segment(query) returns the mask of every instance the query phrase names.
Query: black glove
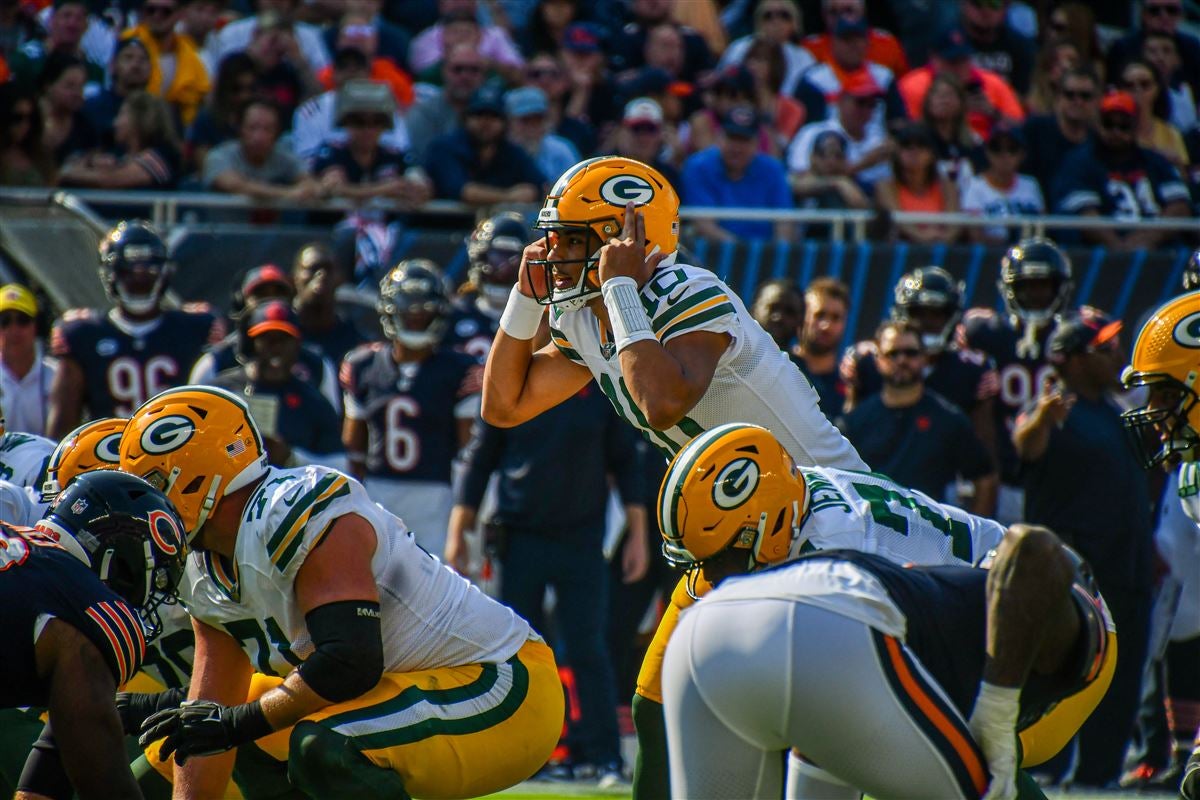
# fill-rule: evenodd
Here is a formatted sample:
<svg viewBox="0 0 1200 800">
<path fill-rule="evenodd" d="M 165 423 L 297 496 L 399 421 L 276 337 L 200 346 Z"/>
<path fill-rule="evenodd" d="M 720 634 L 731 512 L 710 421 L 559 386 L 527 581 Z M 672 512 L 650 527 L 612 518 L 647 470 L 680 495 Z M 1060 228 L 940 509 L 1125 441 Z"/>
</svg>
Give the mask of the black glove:
<svg viewBox="0 0 1200 800">
<path fill-rule="evenodd" d="M 146 719 L 158 711 L 177 707 L 186 700 L 187 690 L 183 688 L 174 688 L 158 693 L 141 693 L 119 692 L 116 696 L 116 707 L 122 724 L 123 732 L 127 735 L 137 735 Z"/>
<path fill-rule="evenodd" d="M 272 729 L 257 701 L 230 707 L 206 700 L 187 701 L 178 707 L 158 711 L 143 722 L 138 746 L 145 748 L 155 741 L 166 737 L 160 751 L 160 758 L 167 759 L 174 753 L 174 761 L 181 766 L 189 757 L 219 754 L 271 733 Z"/>
</svg>

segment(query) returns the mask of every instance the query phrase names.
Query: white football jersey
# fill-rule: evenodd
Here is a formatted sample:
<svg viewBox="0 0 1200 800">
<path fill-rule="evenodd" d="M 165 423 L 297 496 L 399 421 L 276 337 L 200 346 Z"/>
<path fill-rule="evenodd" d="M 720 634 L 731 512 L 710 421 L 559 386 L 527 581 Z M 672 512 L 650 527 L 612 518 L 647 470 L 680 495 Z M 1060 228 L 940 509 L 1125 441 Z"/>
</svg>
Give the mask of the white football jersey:
<svg viewBox="0 0 1200 800">
<path fill-rule="evenodd" d="M 862 470 L 868 469 L 854 448 L 819 410 L 817 394 L 807 379 L 755 321 L 735 293 L 711 272 L 694 266 L 676 264 L 660 268 L 639 292 L 658 341 L 664 345 L 678 336 L 697 331 L 728 333 L 733 340 L 719 361 L 707 392 L 678 424 L 662 432 L 651 427 L 632 398 L 623 379 L 617 354 L 601 342 L 598 320 L 588 307 L 564 312 L 552 308 L 549 320 L 552 340 L 565 357 L 588 368 L 620 416 L 641 430 L 646 439 L 669 459 L 698 434 L 724 423 L 745 422 L 763 426 L 775 434 L 798 464 Z"/>
<path fill-rule="evenodd" d="M 292 469 L 271 469 L 246 504 L 232 562 L 204 550 L 192 552 L 180 591 L 192 616 L 236 638 L 258 672 L 284 676 L 315 650 L 294 594 L 293 581 L 309 553 L 339 517 L 357 513 L 373 527 L 378 543 L 371 565 L 380 598 L 384 662 L 387 672 L 401 672 L 506 660 L 535 635 L 521 616 L 487 596 L 432 555 L 420 549 L 402 521 L 371 501 L 360 483 L 336 471 L 316 465 Z"/>
<path fill-rule="evenodd" d="M 32 527 L 42 518 L 48 505 L 41 502 L 40 497 L 40 492 L 35 495 L 33 489 L 20 486 L 7 480 L 0 479 L 0 520 L 19 526 Z"/>
<path fill-rule="evenodd" d="M 32 489 L 36 492 L 40 491 L 47 463 L 56 445 L 47 438 L 31 434 L 9 431 L 0 438 L 0 479 L 6 480 L 19 486 Z"/>
</svg>

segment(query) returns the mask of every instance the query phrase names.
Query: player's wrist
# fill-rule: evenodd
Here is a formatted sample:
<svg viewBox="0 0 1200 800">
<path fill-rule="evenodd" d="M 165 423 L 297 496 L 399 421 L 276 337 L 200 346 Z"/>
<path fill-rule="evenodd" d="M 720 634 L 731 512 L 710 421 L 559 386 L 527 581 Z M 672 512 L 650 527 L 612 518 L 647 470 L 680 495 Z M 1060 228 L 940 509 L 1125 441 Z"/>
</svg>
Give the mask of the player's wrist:
<svg viewBox="0 0 1200 800">
<path fill-rule="evenodd" d="M 267 718 L 259 700 L 250 702 L 227 708 L 223 718 L 230 742 L 235 745 L 251 742 L 268 735 L 275 730 Z"/>
<path fill-rule="evenodd" d="M 970 726 L 973 732 L 994 735 L 998 734 L 1005 735 L 1015 730 L 1019 713 L 1021 687 L 1002 687 L 984 680 L 980 686 L 970 720 Z"/>
<path fill-rule="evenodd" d="M 502 331 L 512 338 L 520 340 L 530 340 L 535 337 L 543 315 L 544 308 L 537 300 L 522 293 L 517 285 L 514 285 L 500 320 L 499 326 Z"/>
<path fill-rule="evenodd" d="M 604 304 L 607 309 L 614 342 L 618 353 L 634 343 L 640 341 L 657 340 L 653 332 L 651 321 L 641 301 L 638 285 L 633 278 L 626 276 L 618 276 L 605 279 L 601 285 L 601 292 Z"/>
</svg>

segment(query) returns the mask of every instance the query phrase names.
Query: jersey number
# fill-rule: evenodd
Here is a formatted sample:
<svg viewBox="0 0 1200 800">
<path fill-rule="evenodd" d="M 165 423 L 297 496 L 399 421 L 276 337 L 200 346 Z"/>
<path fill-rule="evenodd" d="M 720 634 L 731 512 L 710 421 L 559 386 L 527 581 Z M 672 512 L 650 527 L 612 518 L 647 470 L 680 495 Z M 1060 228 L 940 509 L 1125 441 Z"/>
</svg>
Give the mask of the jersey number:
<svg viewBox="0 0 1200 800">
<path fill-rule="evenodd" d="M 999 393 L 1001 401 L 1004 405 L 1017 411 L 1030 405 L 1040 396 L 1042 387 L 1048 378 L 1053 377 L 1053 366 L 1043 365 L 1033 372 L 1026 365 L 1013 363 L 1006 366 L 999 372 Z"/>
<path fill-rule="evenodd" d="M 405 425 L 406 421 L 420 416 L 420 408 L 415 400 L 406 396 L 398 396 L 390 400 L 385 410 L 385 433 L 384 452 L 386 461 L 390 470 L 400 473 L 411 471 L 419 462 L 421 453 L 419 436 L 410 428 Z"/>
<path fill-rule="evenodd" d="M 148 399 L 175 385 L 179 369 L 178 365 L 174 359 L 168 356 L 158 355 L 150 358 L 144 365 L 138 360 L 128 356 L 117 357 L 108 367 L 107 378 L 109 391 L 115 402 L 114 413 L 118 416 L 127 416 Z"/>
<path fill-rule="evenodd" d="M 280 673 L 276 671 L 272 665 L 272 652 L 278 652 L 284 661 L 292 667 L 298 666 L 303 662 L 290 650 L 290 643 L 275 619 L 269 616 L 266 620 L 246 619 L 222 623 L 227 632 L 238 641 L 242 648 L 250 656 L 247 645 L 253 641 L 255 650 L 253 657 L 258 672 L 279 677 Z"/>
<path fill-rule="evenodd" d="M 904 536 L 908 535 L 908 517 L 890 506 L 893 501 L 899 506 L 899 511 L 915 512 L 919 516 L 951 539 L 953 555 L 966 562 L 972 562 L 972 542 L 968 526 L 929 507 L 911 495 L 873 484 L 857 483 L 852 486 L 860 496 L 868 502 L 873 519 L 879 524 L 891 529 Z"/>
</svg>

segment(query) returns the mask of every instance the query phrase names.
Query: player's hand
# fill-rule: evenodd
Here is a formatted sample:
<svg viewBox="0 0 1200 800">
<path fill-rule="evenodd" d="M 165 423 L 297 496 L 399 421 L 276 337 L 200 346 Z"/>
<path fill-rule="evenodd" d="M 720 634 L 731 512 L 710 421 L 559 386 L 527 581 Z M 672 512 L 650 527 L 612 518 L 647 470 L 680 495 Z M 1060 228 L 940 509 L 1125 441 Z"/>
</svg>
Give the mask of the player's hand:
<svg viewBox="0 0 1200 800">
<path fill-rule="evenodd" d="M 469 577 L 469 551 L 464 534 L 460 532 L 456 535 L 452 533 L 448 534 L 443 556 L 443 561 L 462 576 Z"/>
<path fill-rule="evenodd" d="M 625 539 L 621 552 L 622 578 L 623 583 L 628 584 L 636 583 L 644 578 L 649 568 L 649 552 L 643 538 L 628 534 Z"/>
<path fill-rule="evenodd" d="M 518 288 L 523 295 L 535 299 L 539 297 L 546 298 L 549 294 L 546 272 L 541 265 L 530 265 L 529 261 L 543 261 L 547 259 L 548 251 L 544 236 L 524 247 L 519 270 Z"/>
<path fill-rule="evenodd" d="M 122 724 L 123 732 L 127 735 L 137 735 L 146 719 L 159 711 L 177 707 L 186 700 L 186 689 L 175 688 L 156 693 L 140 693 L 118 692 L 115 699 L 116 707 Z"/>
<path fill-rule="evenodd" d="M 623 229 L 619 237 L 612 238 L 600 248 L 599 265 L 599 276 L 601 284 L 610 278 L 631 277 L 640 287 L 661 261 L 668 256 L 664 253 L 656 253 L 647 259 L 645 250 L 646 244 L 644 217 L 632 201 L 626 205 Z"/>
<path fill-rule="evenodd" d="M 269 734 L 272 730 L 257 702 L 228 707 L 209 700 L 186 701 L 180 707 L 163 710 L 149 717 L 143 724 L 139 744 L 143 749 L 158 740 L 165 739 L 160 750 L 160 756 L 164 761 L 173 754 L 176 764 L 183 765 L 189 757 L 219 754 Z"/>
<path fill-rule="evenodd" d="M 983 752 L 991 777 L 983 800 L 1014 800 L 1017 796 L 1016 778 L 1018 767 L 1016 721 L 1019 711 L 1019 690 L 1007 689 L 993 686 L 985 682 L 981 686 L 968 726 L 975 741 Z"/>
<path fill-rule="evenodd" d="M 1078 398 L 1073 394 L 1065 391 L 1054 382 L 1047 380 L 1038 399 L 1036 411 L 1040 418 L 1061 428 Z"/>
</svg>

